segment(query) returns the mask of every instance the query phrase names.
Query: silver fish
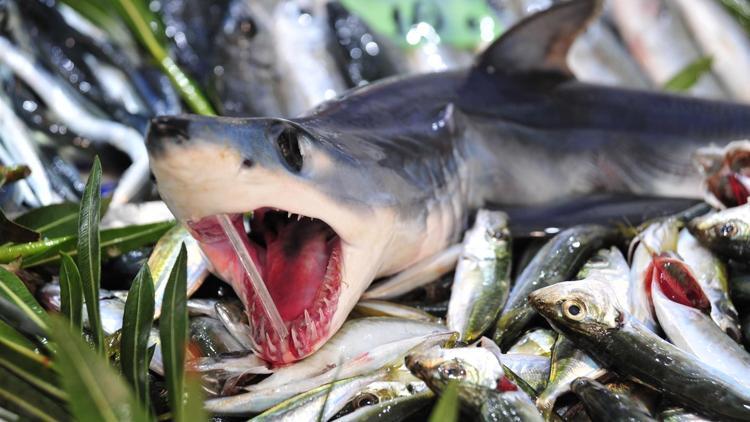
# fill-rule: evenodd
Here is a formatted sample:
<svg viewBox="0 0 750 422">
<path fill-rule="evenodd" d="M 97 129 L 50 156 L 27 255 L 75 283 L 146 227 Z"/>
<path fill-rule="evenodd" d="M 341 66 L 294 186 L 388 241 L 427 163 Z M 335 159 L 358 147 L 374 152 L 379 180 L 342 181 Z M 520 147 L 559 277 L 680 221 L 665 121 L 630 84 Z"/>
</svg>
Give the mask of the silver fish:
<svg viewBox="0 0 750 422">
<path fill-rule="evenodd" d="M 474 225 L 464 236 L 463 249 L 456 268 L 446 320 L 448 328 L 461 334 L 460 341 L 473 342 L 494 323 L 509 294 L 512 257 L 510 233 L 507 226 L 507 214 L 479 209 Z"/>
<path fill-rule="evenodd" d="M 676 218 L 667 218 L 650 223 L 632 240 L 630 247 L 632 251 L 630 276 L 629 299 L 627 308 L 632 315 L 653 331 L 657 330 L 657 326 L 650 301 L 647 292 L 647 272 L 650 267 L 653 256 L 666 252 L 676 252 L 680 223 Z"/>
<path fill-rule="evenodd" d="M 222 414 L 243 414 L 262 411 L 290 397 L 336 380 L 364 374 L 378 369 L 400 359 L 410 350 L 423 343 L 434 344 L 444 343 L 452 334 L 446 332 L 445 328 L 438 325 L 394 318 L 371 317 L 352 320 L 316 353 L 298 363 L 277 369 L 272 375 L 257 384 L 247 387 L 248 392 L 234 396 L 213 399 L 206 402 L 206 408 L 210 411 Z"/>
<path fill-rule="evenodd" d="M 692 270 L 703 291 L 711 302 L 711 317 L 718 326 L 731 337 L 738 341 L 741 337 L 737 311 L 729 296 L 728 274 L 724 263 L 696 240 L 687 229 L 682 229 L 679 235 L 677 246 L 677 253 Z"/>
<path fill-rule="evenodd" d="M 668 298 L 664 293 L 658 283 L 654 283 L 651 289 L 654 307 L 660 324 L 670 341 L 683 350 L 694 355 L 707 365 L 715 368 L 742 383 L 750 387 L 750 355 L 735 341 L 724 333 L 709 316 L 698 309 L 678 303 Z"/>
</svg>

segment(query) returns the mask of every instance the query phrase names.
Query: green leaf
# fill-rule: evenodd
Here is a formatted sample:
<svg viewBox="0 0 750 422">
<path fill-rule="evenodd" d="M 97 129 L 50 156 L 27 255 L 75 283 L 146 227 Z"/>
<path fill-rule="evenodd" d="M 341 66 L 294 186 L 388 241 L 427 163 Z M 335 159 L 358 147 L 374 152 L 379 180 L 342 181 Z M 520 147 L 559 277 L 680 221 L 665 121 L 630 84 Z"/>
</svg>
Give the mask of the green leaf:
<svg viewBox="0 0 750 422">
<path fill-rule="evenodd" d="M 99 353 L 95 353 L 79 335 L 71 330 L 67 321 L 55 315 L 50 315 L 50 323 L 52 336 L 59 348 L 56 359 L 62 385 L 69 398 L 69 406 L 75 419 L 81 421 L 104 421 L 109 422 L 126 421 L 150 421 L 148 413 L 141 405 L 122 377 L 110 366 L 108 361 Z"/>
<path fill-rule="evenodd" d="M 0 367 L 0 402 L 5 407 L 15 412 L 24 415 L 26 420 L 57 421 L 70 420 L 70 417 L 61 404 L 53 400 L 7 369 Z"/>
<path fill-rule="evenodd" d="M 22 334 L 27 338 L 35 342 L 40 342 L 41 339 L 46 339 L 47 335 L 46 331 L 22 309 L 17 305 L 2 295 L 0 295 L 0 320 L 15 328 L 18 332 Z M 50 344 L 45 343 L 46 348 L 51 350 Z"/>
<path fill-rule="evenodd" d="M 164 233 L 175 225 L 174 221 L 163 222 L 108 229 L 100 231 L 101 240 L 100 248 L 104 256 L 108 258 L 113 258 L 132 250 L 148 245 L 154 244 Z M 75 257 L 79 252 L 76 248 L 77 236 L 54 239 L 49 239 L 33 243 L 0 247 L 0 263 L 8 263 L 22 257 L 22 267 L 24 268 L 53 263 L 60 259 L 61 251 Z"/>
<path fill-rule="evenodd" d="M 148 343 L 149 333 L 153 322 L 154 310 L 154 287 L 148 266 L 144 265 L 136 276 L 127 296 L 123 318 L 122 336 L 120 346 L 121 370 L 134 389 L 136 397 L 140 399 L 142 403 L 148 403 L 148 381 L 147 377 L 149 364 L 148 355 Z"/>
<path fill-rule="evenodd" d="M 193 373 L 188 373 L 185 380 L 186 402 L 182 421 L 188 422 L 204 422 L 210 420 L 204 406 L 204 398 L 203 389 L 201 384 L 200 377 Z"/>
<path fill-rule="evenodd" d="M 443 391 L 438 401 L 434 407 L 429 418 L 429 422 L 457 422 L 459 415 L 458 384 L 456 381 L 451 381 Z"/>
<path fill-rule="evenodd" d="M 703 75 L 711 71 L 713 59 L 710 57 L 702 57 L 689 64 L 663 85 L 665 90 L 675 92 L 683 92 L 688 90 L 696 84 Z"/>
<path fill-rule="evenodd" d="M 99 297 L 101 266 L 100 235 L 99 229 L 100 215 L 100 199 L 101 167 L 100 160 L 96 156 L 81 200 L 79 213 L 77 249 L 78 250 L 77 263 L 81 278 L 81 283 L 87 310 L 89 325 L 96 348 L 100 353 L 104 353 L 104 337 L 99 309 Z"/>
<path fill-rule="evenodd" d="M 56 238 L 77 235 L 78 227 L 79 204 L 75 203 L 60 203 L 41 207 L 33 209 L 17 217 L 14 222 L 40 233 L 47 238 Z M 105 215 L 111 200 L 108 198 L 101 201 L 100 215 Z"/>
<path fill-rule="evenodd" d="M 25 285 L 16 275 L 4 268 L 0 267 L 0 296 L 4 297 L 16 306 L 32 321 L 39 327 L 43 329 L 47 328 L 46 318 L 47 314 L 34 298 Z"/>
<path fill-rule="evenodd" d="M 162 26 L 159 21 L 148 8 L 146 2 L 135 0 L 111 0 L 111 2 L 143 46 L 149 51 L 155 60 L 170 79 L 177 90 L 193 112 L 205 115 L 215 115 L 215 112 L 198 86 L 188 75 L 184 73 L 169 55 L 166 47 L 167 41 L 163 34 Z"/>
<path fill-rule="evenodd" d="M 0 338 L 0 366 L 11 372 L 16 376 L 38 389 L 51 398 L 62 401 L 66 400 L 66 396 L 59 387 L 57 374 L 51 369 L 52 365 L 49 357 L 42 355 L 15 342 L 5 338 Z"/>
<path fill-rule="evenodd" d="M 128 44 L 134 44 L 127 27 L 122 22 L 114 11 L 108 7 L 106 1 L 96 0 L 64 0 L 62 1 L 75 10 L 98 27 L 104 30 L 118 42 Z"/>
<path fill-rule="evenodd" d="M 735 18 L 745 31 L 750 35 L 750 1 L 746 0 L 720 0 L 724 6 Z"/>
<path fill-rule="evenodd" d="M 8 242 L 33 242 L 39 240 L 40 234 L 8 219 L 0 209 L 0 238 L 3 243 Z"/>
<path fill-rule="evenodd" d="M 74 261 L 68 254 L 61 253 L 61 264 L 59 276 L 61 308 L 61 313 L 67 317 L 71 324 L 72 329 L 76 327 L 80 330 L 82 327 L 83 289 L 78 269 Z"/>
<path fill-rule="evenodd" d="M 31 342 L 20 334 L 9 325 L 0 320 L 0 365 L 52 397 L 62 400 L 66 397 L 58 386 L 57 375 L 52 369 L 52 363 L 50 358 L 35 351 Z"/>
<path fill-rule="evenodd" d="M 170 405 L 176 422 L 188 420 L 184 411 L 183 392 L 185 349 L 188 334 L 186 296 L 187 268 L 186 264 L 187 258 L 186 248 L 182 245 L 178 256 L 173 267 L 165 290 L 160 321 L 160 336 L 164 366 L 165 377 Z"/>
</svg>

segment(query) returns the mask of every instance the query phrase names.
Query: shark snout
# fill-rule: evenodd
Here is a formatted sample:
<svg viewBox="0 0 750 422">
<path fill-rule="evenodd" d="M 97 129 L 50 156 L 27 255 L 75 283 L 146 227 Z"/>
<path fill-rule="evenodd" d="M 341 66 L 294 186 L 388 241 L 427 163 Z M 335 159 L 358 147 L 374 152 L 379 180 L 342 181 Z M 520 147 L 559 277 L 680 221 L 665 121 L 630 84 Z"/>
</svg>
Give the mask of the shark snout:
<svg viewBox="0 0 750 422">
<path fill-rule="evenodd" d="M 146 138 L 146 143 L 149 154 L 153 155 L 155 153 L 162 151 L 167 144 L 183 144 L 190 140 L 189 128 L 191 123 L 190 119 L 184 116 L 160 116 L 152 119 L 148 127 Z"/>
</svg>

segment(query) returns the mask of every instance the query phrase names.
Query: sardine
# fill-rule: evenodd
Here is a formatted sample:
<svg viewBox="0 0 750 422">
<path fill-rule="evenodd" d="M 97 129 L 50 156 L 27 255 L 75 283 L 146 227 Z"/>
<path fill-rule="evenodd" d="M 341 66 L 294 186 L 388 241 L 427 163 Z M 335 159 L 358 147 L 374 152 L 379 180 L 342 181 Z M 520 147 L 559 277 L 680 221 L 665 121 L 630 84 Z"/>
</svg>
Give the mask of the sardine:
<svg viewBox="0 0 750 422">
<path fill-rule="evenodd" d="M 596 225 L 581 225 L 562 231 L 544 245 L 517 278 L 511 291 L 510 296 L 497 322 L 494 340 L 502 346 L 508 347 L 513 340 L 519 335 L 520 330 L 524 328 L 536 314 L 528 302 L 528 294 L 542 287 L 572 278 L 593 252 L 615 240 L 615 232 L 607 227 Z"/>
<path fill-rule="evenodd" d="M 714 252 L 722 256 L 737 259 L 743 261 L 750 257 L 750 203 L 712 213 L 694 219 L 688 223 L 688 231 L 703 245 Z"/>
<path fill-rule="evenodd" d="M 680 231 L 677 246 L 677 253 L 692 270 L 702 290 L 711 302 L 711 317 L 718 326 L 737 342 L 741 337 L 737 311 L 729 296 L 729 287 L 727 270 L 724 263 L 695 239 L 686 228 Z"/>
<path fill-rule="evenodd" d="M 364 374 L 381 368 L 403 358 L 410 350 L 422 344 L 432 345 L 443 344 L 451 338 L 452 334 L 447 332 L 445 328 L 438 325 L 392 318 L 371 317 L 352 320 L 320 350 L 306 359 L 292 365 L 276 369 L 272 375 L 260 382 L 246 388 L 248 392 L 233 396 L 212 399 L 206 402 L 206 408 L 212 412 L 222 414 L 246 414 L 265 410 L 293 396 L 334 381 Z"/>
<path fill-rule="evenodd" d="M 605 386 L 592 379 L 586 378 L 577 378 L 571 385 L 571 390 L 580 398 L 584 405 L 587 413 L 592 420 L 606 420 L 656 422 L 656 420 L 644 411 L 638 405 L 629 395 L 621 393 L 615 393 L 611 391 Z"/>
<path fill-rule="evenodd" d="M 530 302 L 556 329 L 594 357 L 599 363 L 654 389 L 677 402 L 722 418 L 744 420 L 750 419 L 750 389 L 737 383 L 735 379 L 703 363 L 692 355 L 660 338 L 626 311 L 609 287 L 607 283 L 589 280 L 558 283 L 531 293 Z"/>
<path fill-rule="evenodd" d="M 684 289 L 675 293 L 675 283 L 669 283 L 662 288 L 661 283 L 654 282 L 651 288 L 651 293 L 655 310 L 660 324 L 671 342 L 681 349 L 694 355 L 705 364 L 725 373 L 750 388 L 750 355 L 734 340 L 724 333 L 709 316 L 705 314 L 703 310 L 684 304 L 680 297 L 703 294 L 694 278 L 687 276 L 683 279 L 692 285 L 678 285 Z M 665 294 L 665 290 L 669 292 L 671 298 Z"/>
<path fill-rule="evenodd" d="M 456 268 L 446 320 L 448 328 L 460 333 L 460 340 L 467 343 L 476 340 L 494 323 L 510 292 L 510 283 L 512 258 L 511 254 L 512 248 L 510 236 L 507 226 L 507 216 L 501 212 L 479 210 L 474 225 L 464 236 L 463 249 Z"/>
<path fill-rule="evenodd" d="M 676 252 L 678 237 L 681 224 L 678 219 L 672 217 L 651 222 L 631 241 L 630 249 L 632 252 L 630 274 L 630 286 L 628 290 L 629 298 L 626 308 L 632 315 L 653 331 L 657 331 L 657 325 L 648 293 L 650 272 L 653 256 L 668 252 Z"/>
</svg>

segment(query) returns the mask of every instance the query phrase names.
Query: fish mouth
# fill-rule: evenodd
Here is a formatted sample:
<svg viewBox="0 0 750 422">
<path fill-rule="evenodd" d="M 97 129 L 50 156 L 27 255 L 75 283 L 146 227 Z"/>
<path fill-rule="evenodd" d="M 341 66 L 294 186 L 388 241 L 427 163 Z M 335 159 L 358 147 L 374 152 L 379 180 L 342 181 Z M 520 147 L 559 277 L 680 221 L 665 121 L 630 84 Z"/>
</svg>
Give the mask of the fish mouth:
<svg viewBox="0 0 750 422">
<path fill-rule="evenodd" d="M 250 232 L 246 239 L 245 245 L 261 276 L 288 331 L 286 338 L 281 339 L 272 327 L 254 290 L 234 251 L 223 233 L 217 219 L 212 216 L 188 222 L 188 226 L 219 276 L 230 282 L 245 306 L 249 318 L 252 344 L 259 356 L 275 365 L 285 364 L 304 358 L 319 348 L 329 336 L 331 321 L 338 305 L 342 278 L 342 240 L 332 227 L 322 220 L 274 208 L 262 207 L 252 211 L 250 222 Z M 231 221 L 240 232 L 245 233 L 243 214 L 230 214 Z"/>
</svg>

